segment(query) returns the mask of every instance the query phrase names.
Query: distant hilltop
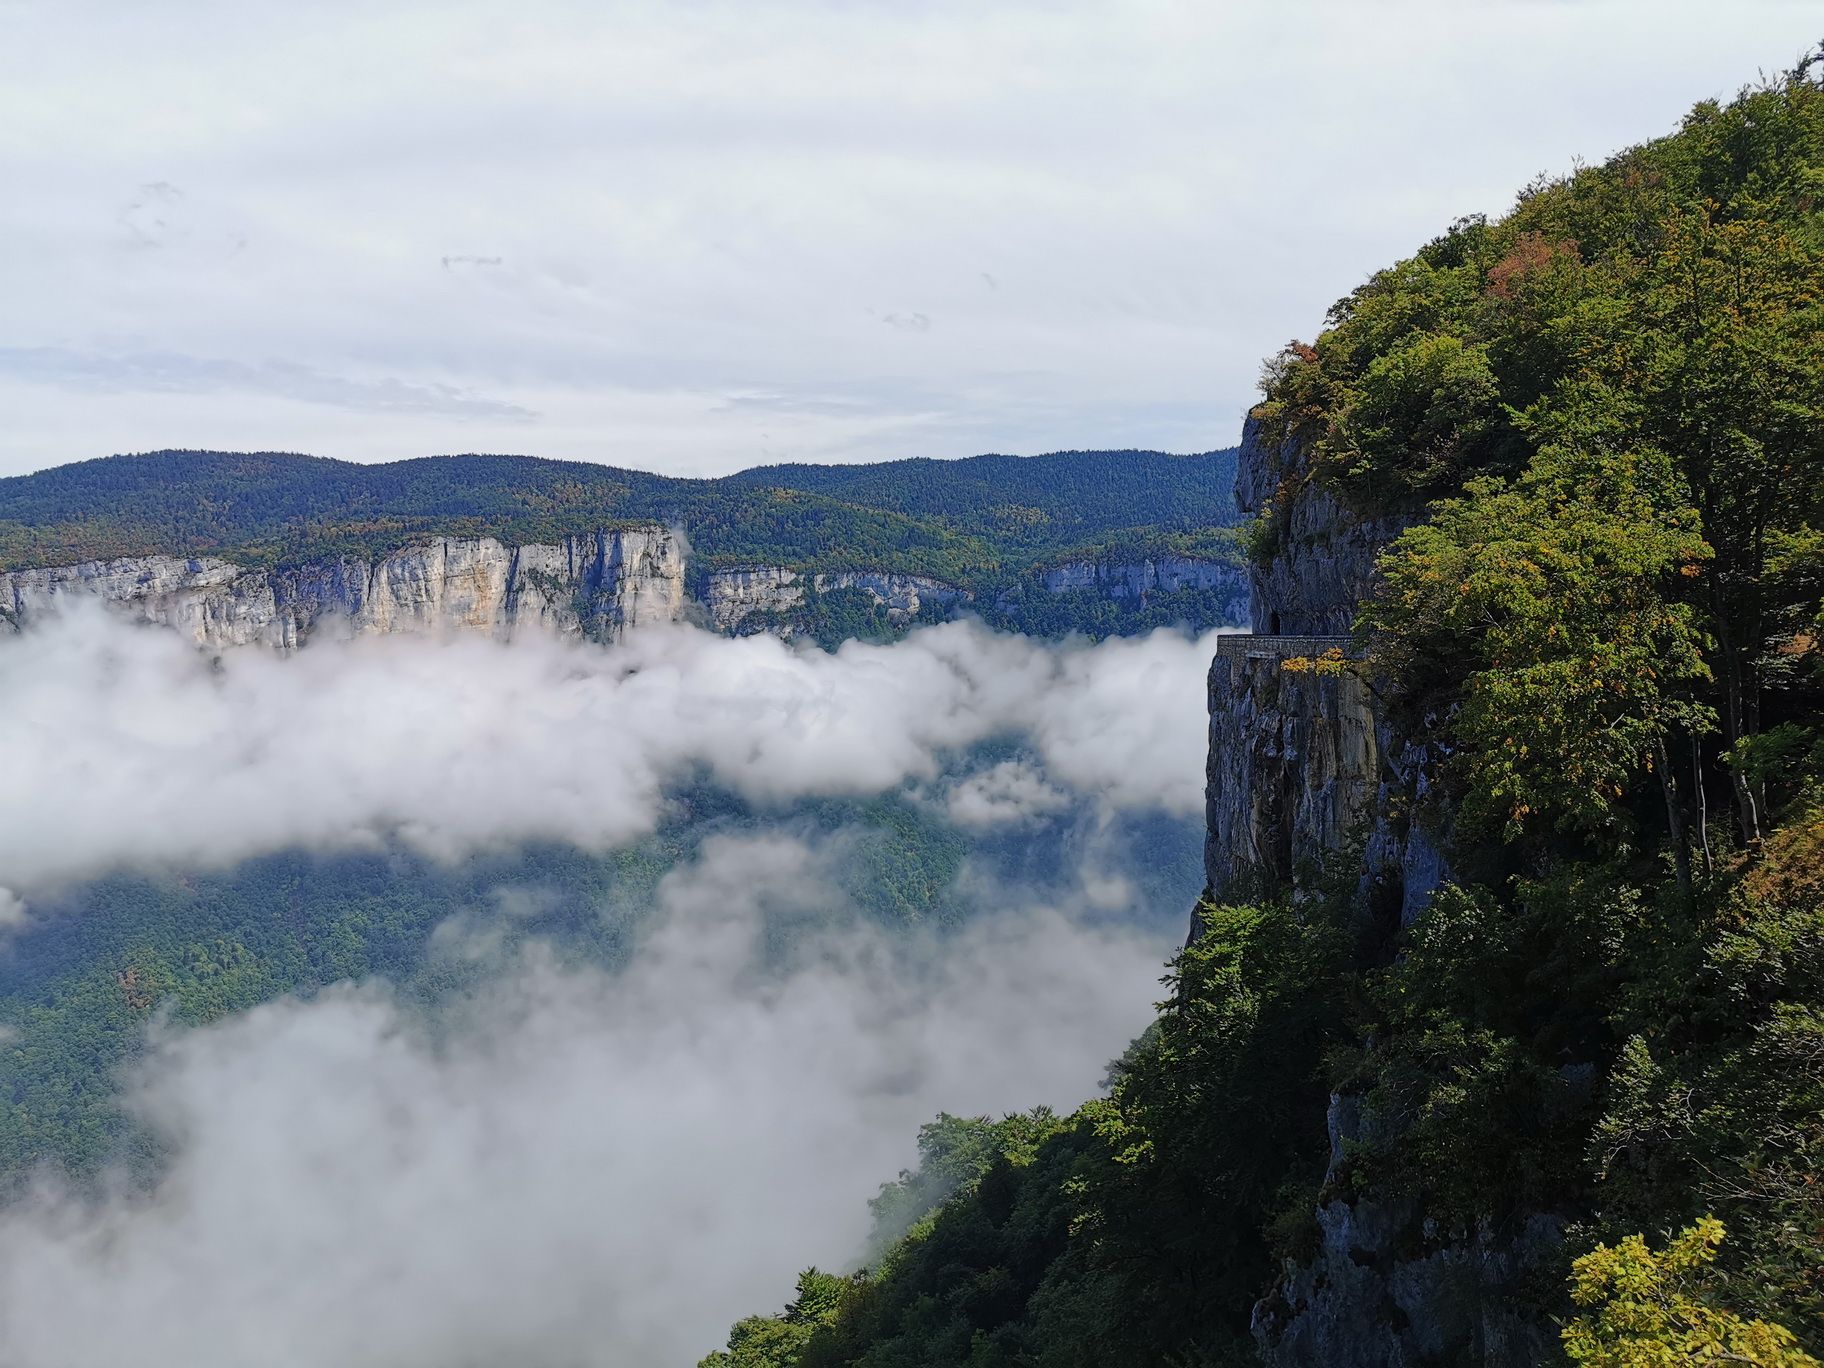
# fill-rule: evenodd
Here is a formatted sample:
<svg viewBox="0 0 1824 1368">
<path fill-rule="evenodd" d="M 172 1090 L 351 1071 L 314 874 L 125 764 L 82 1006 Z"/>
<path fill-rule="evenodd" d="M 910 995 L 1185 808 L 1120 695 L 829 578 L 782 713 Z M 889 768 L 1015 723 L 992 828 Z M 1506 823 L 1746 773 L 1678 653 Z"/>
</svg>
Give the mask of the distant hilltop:
<svg viewBox="0 0 1824 1368">
<path fill-rule="evenodd" d="M 1158 552 L 1226 558 L 1234 522 L 1235 450 L 1193 455 L 1130 450 L 910 460 L 864 465 L 760 467 L 717 479 L 682 479 L 608 466 L 516 456 L 444 456 L 368 465 L 294 454 L 173 451 L 101 458 L 0 481 L 0 569 L 32 568 L 145 555 L 219 556 L 244 566 L 275 566 L 352 553 L 375 558 L 431 536 L 491 536 L 512 544 L 549 543 L 592 529 L 658 523 L 684 530 L 700 570 L 739 565 L 778 565 L 798 572 L 866 568 L 930 576 L 974 591 L 1003 575 L 1047 564 Z"/>
<path fill-rule="evenodd" d="M 16 628 L 78 596 L 181 630 L 203 648 L 258 644 L 291 651 L 317 632 L 477 631 L 503 638 L 531 630 L 610 641 L 643 624 L 690 620 L 733 635 L 764 631 L 822 641 L 890 638 L 915 625 L 969 611 L 998 626 L 1050 636 L 1127 634 L 1169 624 L 1199 629 L 1245 621 L 1248 595 L 1233 535 L 1233 451 L 1186 456 L 1129 451 L 896 462 L 878 466 L 775 466 L 713 480 L 683 480 L 606 467 L 514 457 L 449 457 L 367 466 L 294 455 L 167 452 L 94 460 L 0 483 L 0 621 Z"/>
</svg>

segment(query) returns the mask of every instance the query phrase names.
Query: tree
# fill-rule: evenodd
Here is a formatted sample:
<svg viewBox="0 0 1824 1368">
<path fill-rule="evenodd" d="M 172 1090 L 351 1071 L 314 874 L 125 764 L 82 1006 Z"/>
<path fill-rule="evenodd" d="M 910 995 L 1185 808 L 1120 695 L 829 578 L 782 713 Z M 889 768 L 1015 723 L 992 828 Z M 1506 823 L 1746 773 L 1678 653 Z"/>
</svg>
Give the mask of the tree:
<svg viewBox="0 0 1824 1368">
<path fill-rule="evenodd" d="M 1769 605 L 1765 594 L 1770 533 L 1797 527 L 1817 511 L 1824 456 L 1824 252 L 1756 206 L 1737 206 L 1752 216 L 1735 219 L 1707 201 L 1668 219 L 1665 246 L 1654 262 L 1644 297 L 1643 326 L 1633 332 L 1625 377 L 1643 391 L 1643 417 L 1656 442 L 1677 457 L 1690 483 L 1714 560 L 1707 577 L 1709 617 L 1722 693 L 1722 739 L 1731 748 L 1760 728 L 1761 680 Z M 1765 798 L 1736 766 L 1731 775 L 1744 840 L 1758 839 L 1765 824 Z"/>
<path fill-rule="evenodd" d="M 817 1329 L 834 1321 L 849 1280 L 836 1275 L 824 1273 L 813 1267 L 799 1274 L 796 1297 L 779 1317 L 753 1316 L 736 1323 L 731 1330 L 727 1349 L 713 1352 L 702 1360 L 698 1368 L 793 1368 Z"/>
<path fill-rule="evenodd" d="M 1749 1364 L 1764 1368 L 1819 1368 L 1818 1360 L 1805 1353 L 1789 1331 L 1769 1321 L 1744 1319 L 1709 1303 L 1702 1294 L 1701 1274 L 1715 1259 L 1725 1233 L 1721 1222 L 1709 1216 L 1675 1236 L 1663 1252 L 1654 1253 L 1641 1235 L 1631 1235 L 1613 1247 L 1601 1245 L 1573 1263 L 1571 1299 L 1585 1311 L 1565 1325 L 1560 1336 L 1571 1362 L 1597 1368 L 1666 1368 L 1703 1363 Z"/>
<path fill-rule="evenodd" d="M 1450 728 L 1468 791 L 1463 813 L 1468 825 L 1516 836 L 1540 822 L 1596 832 L 1613 826 L 1623 791 L 1642 772 L 1658 771 L 1675 844 L 1683 845 L 1683 824 L 1666 742 L 1675 731 L 1702 731 L 1710 718 L 1692 690 L 1709 678 L 1697 616 L 1675 596 L 1680 578 L 1695 574 L 1710 555 L 1667 460 L 1653 451 L 1547 447 L 1518 482 L 1472 480 L 1461 497 L 1438 503 L 1432 521 L 1403 533 L 1380 563 L 1387 591 L 1362 611 L 1380 664 L 1407 690 L 1419 690 L 1429 678 L 1458 676 L 1469 661 Z"/>
</svg>

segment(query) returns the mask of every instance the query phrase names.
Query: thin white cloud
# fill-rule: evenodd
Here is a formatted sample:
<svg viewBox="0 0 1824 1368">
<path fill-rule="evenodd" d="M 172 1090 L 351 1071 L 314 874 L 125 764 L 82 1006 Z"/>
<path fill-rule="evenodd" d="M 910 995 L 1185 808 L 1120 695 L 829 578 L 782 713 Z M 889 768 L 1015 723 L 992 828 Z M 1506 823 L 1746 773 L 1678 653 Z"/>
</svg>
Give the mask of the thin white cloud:
<svg viewBox="0 0 1824 1368">
<path fill-rule="evenodd" d="M 450 385 L 409 383 L 388 377 L 355 379 L 325 374 L 303 365 L 275 362 L 253 365 L 227 359 L 152 353 L 82 352 L 59 348 L 0 348 L 0 369 L 17 380 L 56 385 L 73 392 L 211 394 L 224 392 L 325 404 L 353 411 L 523 421 L 537 418 L 531 410 L 466 393 Z"/>
<path fill-rule="evenodd" d="M 1026 760 L 1008 760 L 955 782 L 945 796 L 945 810 L 951 822 L 964 827 L 1026 826 L 1068 809 L 1073 801 L 1070 795 L 1051 782 L 1040 767 Z"/>
<path fill-rule="evenodd" d="M 877 794 L 938 780 L 951 753 L 993 737 L 1025 738 L 1053 788 L 1069 789 L 1113 810 L 1153 810 L 1189 817 L 1202 808 L 1203 675 L 1215 641 L 1166 632 L 1091 646 L 1043 644 L 961 622 L 920 630 L 896 645 L 849 644 L 833 655 L 763 637 L 726 639 L 689 627 L 643 630 L 615 648 L 389 637 L 314 644 L 291 659 L 247 649 L 212 663 L 176 638 L 86 606 L 0 643 L 0 753 L 8 758 L 0 798 L 0 868 L 19 895 L 111 866 L 230 861 L 295 845 L 345 847 L 394 838 L 442 856 L 541 838 L 600 848 L 637 840 L 661 820 L 667 787 L 703 773 L 764 810 L 811 796 Z"/>
</svg>

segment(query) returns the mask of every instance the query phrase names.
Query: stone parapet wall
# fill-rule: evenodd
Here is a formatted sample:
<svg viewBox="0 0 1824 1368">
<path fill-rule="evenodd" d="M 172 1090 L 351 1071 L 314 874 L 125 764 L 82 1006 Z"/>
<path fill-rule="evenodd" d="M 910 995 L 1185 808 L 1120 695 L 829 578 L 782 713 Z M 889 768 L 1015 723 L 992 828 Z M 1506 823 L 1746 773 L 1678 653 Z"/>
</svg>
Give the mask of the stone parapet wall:
<svg viewBox="0 0 1824 1368">
<path fill-rule="evenodd" d="M 1347 654 L 1352 653 L 1353 638 L 1343 635 L 1270 635 L 1250 633 L 1223 634 L 1217 641 L 1217 659 L 1283 659 L 1320 656 L 1331 650 L 1339 650 Z"/>
</svg>

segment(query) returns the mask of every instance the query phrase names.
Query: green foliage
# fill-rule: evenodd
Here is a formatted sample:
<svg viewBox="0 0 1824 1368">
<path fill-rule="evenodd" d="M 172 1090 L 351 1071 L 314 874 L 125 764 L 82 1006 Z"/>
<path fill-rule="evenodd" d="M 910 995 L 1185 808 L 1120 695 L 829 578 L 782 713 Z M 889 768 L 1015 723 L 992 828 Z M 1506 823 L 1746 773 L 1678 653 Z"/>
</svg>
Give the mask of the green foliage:
<svg viewBox="0 0 1824 1368">
<path fill-rule="evenodd" d="M 1695 610 L 1676 596 L 1680 574 L 1695 574 L 1710 552 L 1665 460 L 1650 455 L 1572 452 L 1548 446 L 1519 481 L 1473 480 L 1462 496 L 1438 503 L 1430 521 L 1404 533 L 1385 558 L 1386 592 L 1363 610 L 1362 621 L 1380 640 L 1379 662 L 1412 691 L 1426 678 L 1450 680 L 1461 703 L 1450 734 L 1464 749 L 1465 819 L 1472 826 L 1501 828 L 1512 837 L 1540 819 L 1601 831 L 1616 819 L 1615 800 L 1665 752 L 1670 736 L 1708 731 L 1712 714 L 1692 695 L 1710 676 Z"/>
<path fill-rule="evenodd" d="M 1386 816 L 1413 819 L 1447 848 L 1453 879 L 1406 925 L 1398 889 L 1363 884 L 1350 848 L 1296 905 L 1204 909 L 1202 935 L 1177 959 L 1158 1021 L 1115 1067 L 1108 1095 L 1083 1106 L 1023 1164 L 997 1163 L 913 1224 L 806 1346 L 802 1364 L 1229 1364 L 1251 1360 L 1250 1309 L 1275 1321 L 1275 1279 L 1331 1277 L 1311 1267 L 1320 1205 L 1369 1202 L 1395 1232 L 1358 1256 L 1375 1267 L 1476 1247 L 1542 1261 L 1491 1310 L 1564 1329 L 1571 1360 L 1610 1367 L 1718 1361 L 1809 1366 L 1824 1344 L 1824 218 L 1824 53 L 1787 77 L 1695 109 L 1676 134 L 1527 190 L 1504 220 L 1467 219 L 1335 305 L 1324 334 L 1269 361 L 1258 416 L 1267 441 L 1301 447 L 1270 510 L 1240 542 L 1259 561 L 1287 554 L 1285 509 L 1310 480 L 1357 515 L 1414 523 L 1381 560 L 1382 590 L 1360 617 L 1369 663 L 1308 661 L 1294 669 L 1360 671 L 1423 783 L 1385 793 Z M 1521 1256 L 1516 1231 L 1560 1228 L 1564 1244 Z M 1338 1094 L 1338 1154 L 1325 1146 L 1325 1101 Z M 1684 1229 L 1662 1253 L 1637 1233 Z"/>
<path fill-rule="evenodd" d="M 1130 1311 L 1109 1333 L 1101 1361 L 1157 1361 L 1171 1354 L 1224 1352 L 1243 1341 L 1268 1246 L 1266 1234 L 1289 1184 L 1315 1186 L 1325 1170 L 1326 1048 L 1340 1026 L 1348 937 L 1328 907 L 1204 907 L 1198 909 L 1199 934 L 1175 960 L 1159 1023 L 1120 1064 L 1109 1100 L 1085 1108 L 1100 1142 L 1097 1163 L 1083 1173 L 1082 1266 L 1092 1279 L 1115 1289 Z"/>
<path fill-rule="evenodd" d="M 1485 345 L 1465 342 L 1446 333 L 1420 332 L 1370 362 L 1336 418 L 1339 431 L 1347 433 L 1355 457 L 1346 474 L 1366 476 L 1377 469 L 1393 469 L 1416 488 L 1425 489 L 1443 484 L 1465 466 L 1478 464 L 1474 456 L 1500 428 L 1502 417 L 1496 380 Z"/>
<path fill-rule="evenodd" d="M 1051 593 L 1035 585 L 1027 585 L 1015 592 L 980 606 L 975 612 L 991 627 L 1035 636 L 1055 638 L 1075 634 L 1094 640 L 1120 635 L 1139 635 L 1161 628 L 1180 628 L 1199 633 L 1235 621 L 1229 608 L 1238 591 L 1198 588 L 1156 591 L 1141 598 L 1120 598 L 1092 588 Z"/>
<path fill-rule="evenodd" d="M 779 1317 L 750 1317 L 739 1322 L 731 1329 L 727 1350 L 715 1351 L 700 1361 L 699 1368 L 791 1368 L 797 1361 L 816 1330 L 833 1322 L 847 1286 L 847 1280 L 810 1268 L 799 1275 L 795 1298 Z"/>
<path fill-rule="evenodd" d="M 1678 1365 L 1713 1362 L 1750 1364 L 1762 1368 L 1818 1368 L 1818 1360 L 1801 1350 L 1791 1332 L 1769 1321 L 1745 1319 L 1710 1303 L 1702 1294 L 1698 1283 L 1725 1238 L 1722 1222 L 1707 1217 L 1674 1237 L 1663 1252 L 1655 1253 L 1640 1235 L 1630 1235 L 1613 1248 L 1604 1245 L 1578 1259 L 1573 1267 L 1573 1300 L 1584 1311 L 1563 1328 L 1562 1340 L 1571 1362 L 1598 1368 L 1674 1368 Z"/>
<path fill-rule="evenodd" d="M 1223 1362 L 1244 1343 L 1258 1260 L 1289 1238 L 1288 1198 L 1308 1195 L 1324 1168 L 1322 1044 L 1335 1017 L 1342 941 L 1325 922 L 1296 918 L 1287 908 L 1206 907 L 1202 934 L 1174 960 L 1159 1023 L 1114 1066 L 1111 1094 L 1064 1119 L 1043 1111 L 996 1120 L 943 1117 L 920 1132 L 921 1167 L 885 1186 L 874 1204 L 878 1237 L 893 1237 L 874 1268 L 852 1279 L 833 1318 L 807 1339 L 793 1365 L 971 1365 Z"/>
<path fill-rule="evenodd" d="M 1436 717 L 1470 779 L 1470 822 L 1606 829 L 1621 815 L 1630 781 L 1651 769 L 1682 862 L 1695 789 L 1722 771 L 1722 753 L 1765 729 L 1768 687 L 1785 686 L 1817 650 L 1819 527 L 1824 524 L 1824 218 L 1816 209 L 1824 174 L 1824 97 L 1811 62 L 1786 78 L 1694 110 L 1679 132 L 1565 179 L 1535 184 L 1502 221 L 1468 220 L 1340 302 L 1315 346 L 1290 348 L 1268 372 L 1264 414 L 1311 446 L 1315 476 L 1361 507 L 1412 513 L 1419 501 L 1448 495 L 1431 520 L 1392 548 L 1385 565 L 1391 592 L 1368 621 L 1397 691 Z M 1763 836 L 1767 797 L 1749 774 L 1727 776 L 1742 842 Z M 1456 669 L 1453 652 L 1473 650 L 1482 669 Z M 1669 772 L 1695 746 L 1698 774 Z"/>
<path fill-rule="evenodd" d="M 0 481 L 0 568 L 153 553 L 221 555 L 249 565 L 288 564 L 346 554 L 372 557 L 433 535 L 492 535 L 513 543 L 561 540 L 565 535 L 653 520 L 685 527 L 699 569 L 758 563 L 809 571 L 876 568 L 929 575 L 966 588 L 1000 583 L 1030 567 L 1105 552 L 1112 544 L 1159 551 L 1207 541 L 1210 530 L 1233 523 L 1234 451 L 1182 457 L 1150 452 L 1070 452 L 1032 458 L 986 456 L 954 461 L 912 460 L 864 466 L 774 466 L 709 480 L 678 479 L 599 465 L 502 456 L 448 456 L 368 466 L 297 455 L 169 451 L 85 462 Z"/>
<path fill-rule="evenodd" d="M 872 1245 L 881 1254 L 959 1189 L 976 1183 L 1001 1159 L 1016 1165 L 1030 1164 L 1041 1144 L 1059 1131 L 1052 1110 L 1042 1107 L 1028 1114 L 1009 1115 L 997 1123 L 984 1118 L 964 1118 L 943 1114 L 920 1128 L 918 1139 L 919 1166 L 914 1171 L 902 1171 L 897 1179 L 884 1185 L 869 1205 L 873 1220 Z"/>
</svg>

